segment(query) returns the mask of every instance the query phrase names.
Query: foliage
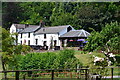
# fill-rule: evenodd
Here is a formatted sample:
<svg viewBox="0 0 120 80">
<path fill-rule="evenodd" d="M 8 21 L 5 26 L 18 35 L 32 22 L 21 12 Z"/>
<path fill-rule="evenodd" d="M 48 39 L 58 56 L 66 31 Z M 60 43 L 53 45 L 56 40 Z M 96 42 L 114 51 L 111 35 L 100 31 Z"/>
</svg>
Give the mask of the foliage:
<svg viewBox="0 0 120 80">
<path fill-rule="evenodd" d="M 76 68 L 77 63 L 78 65 L 78 61 L 74 56 L 74 51 L 72 50 L 64 50 L 59 53 L 48 52 L 44 53 L 31 53 L 27 54 L 21 58 L 18 62 L 18 69 L 23 70 L 38 69 L 57 69 L 72 68 Z"/>
<path fill-rule="evenodd" d="M 92 65 L 91 67 L 90 65 L 90 73 L 94 75 L 107 76 L 108 76 L 107 71 L 108 73 L 108 69 L 104 67 L 96 66 Z"/>
<path fill-rule="evenodd" d="M 90 73 L 94 75 L 107 76 L 108 69 L 107 68 L 104 68 L 108 66 L 108 61 L 105 58 L 98 57 L 96 56 L 97 58 L 99 58 L 99 59 L 96 59 L 95 57 L 91 57 L 92 60 L 92 62 L 90 63 L 89 68 L 90 68 Z M 96 59 L 96 60 L 95 59 Z"/>
<path fill-rule="evenodd" d="M 12 45 L 14 38 L 11 37 L 9 31 L 5 30 L 7 29 L 2 28 L 2 51 L 4 52 L 11 51 L 10 47 L 12 47 Z"/>
<path fill-rule="evenodd" d="M 17 45 L 12 48 L 14 49 L 13 52 L 15 54 L 24 54 L 28 53 L 31 49 L 30 46 L 24 45 Z"/>
<path fill-rule="evenodd" d="M 103 41 L 102 41 L 104 37 L 98 32 L 92 32 L 90 36 L 89 36 L 87 40 L 88 42 L 85 46 L 85 48 L 83 49 L 90 51 L 92 51 L 100 48 L 100 46 L 103 46 Z"/>
<path fill-rule="evenodd" d="M 18 3 L 16 2 L 6 3 L 4 1 L 2 9 L 3 10 L 2 14 L 3 20 L 3 25 L 6 29 L 11 26 L 12 23 L 32 24 L 38 25 L 41 19 L 42 20 L 44 21 L 46 26 L 65 25 L 71 25 L 76 29 L 80 29 L 82 28 L 88 31 L 92 31 L 88 28 L 92 28 L 97 31 L 101 31 L 102 27 L 103 26 L 107 23 L 113 22 L 117 21 L 120 22 L 119 15 L 120 17 L 119 11 L 120 13 L 120 5 L 117 3 L 116 2 L 100 3 L 94 2 L 96 3 L 85 2 L 87 3 L 75 2 L 32 2 Z M 8 18 L 9 16 L 9 20 Z"/>
<path fill-rule="evenodd" d="M 62 51 L 60 51 L 59 56 L 60 64 L 60 68 L 75 68 L 78 62 L 78 61 L 75 57 L 74 55 L 75 51 L 73 50 L 66 49 Z M 64 66 L 63 67 L 63 65 L 64 65 Z"/>
<path fill-rule="evenodd" d="M 22 10 L 18 4 L 20 3 L 18 2 L 2 2 L 2 24 L 4 28 L 9 29 L 9 27 L 10 27 L 12 23 L 19 23 L 24 17 L 21 16 L 23 10 Z"/>
<path fill-rule="evenodd" d="M 0 25 L 0 53 L 2 50 L 2 27 Z"/>
<path fill-rule="evenodd" d="M 10 31 L 8 31 L 4 28 L 2 28 L 2 51 L 4 52 L 8 52 L 10 54 L 16 54 L 27 53 L 27 51 L 30 51 L 30 47 L 26 45 L 12 45 L 15 43 L 13 43 L 15 39 L 16 38 L 13 38 L 11 34 L 8 32 Z"/>
<path fill-rule="evenodd" d="M 114 23 L 106 24 L 104 28 L 103 28 L 101 32 L 95 32 L 95 31 L 91 33 L 91 37 L 90 35 L 87 40 L 88 40 L 88 42 L 86 46 L 85 45 L 85 50 L 91 51 L 101 49 L 99 48 L 107 50 L 108 49 L 111 51 L 115 51 L 119 52 L 120 48 L 119 46 L 120 44 L 120 38 L 119 40 L 120 36 L 120 28 L 119 30 L 120 24 L 116 22 L 115 22 Z"/>
<path fill-rule="evenodd" d="M 44 21 L 46 25 L 50 25 L 50 23 L 49 19 L 51 15 L 53 7 L 54 7 L 54 3 L 50 2 L 52 3 L 46 2 L 39 2 L 41 3 L 37 2 L 28 2 L 24 3 L 20 3 L 19 6 L 22 8 L 20 9 L 24 9 L 23 12 L 25 13 L 22 13 L 22 16 L 24 16 L 24 19 L 19 23 L 26 24 L 39 24 L 40 20 L 43 20 Z"/>
<path fill-rule="evenodd" d="M 15 40 L 9 32 L 10 31 L 5 30 L 7 29 L 2 28 L 2 64 L 4 69 L 2 70 L 5 70 L 9 68 L 12 69 L 11 65 L 14 66 L 16 65 L 17 67 L 17 61 L 16 63 L 17 59 L 18 58 L 15 59 L 14 57 L 19 54 L 24 54 L 28 53 L 29 50 L 30 52 L 30 47 L 26 45 L 13 45 L 14 40 Z M 9 65 L 8 67 L 6 66 Z"/>
<path fill-rule="evenodd" d="M 117 55 L 115 56 L 116 60 L 116 65 L 120 65 L 120 55 Z"/>
</svg>

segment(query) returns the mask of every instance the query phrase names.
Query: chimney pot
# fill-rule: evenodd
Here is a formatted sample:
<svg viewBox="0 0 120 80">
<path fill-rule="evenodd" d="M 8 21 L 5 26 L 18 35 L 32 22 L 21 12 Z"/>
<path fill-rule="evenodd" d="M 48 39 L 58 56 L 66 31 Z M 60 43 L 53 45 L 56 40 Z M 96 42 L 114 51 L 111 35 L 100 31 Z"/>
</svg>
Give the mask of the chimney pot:
<svg viewBox="0 0 120 80">
<path fill-rule="evenodd" d="M 44 23 L 45 24 L 41 19 L 39 25 L 40 27 L 44 27 Z"/>
<path fill-rule="evenodd" d="M 45 29 L 42 30 L 45 31 Z"/>
<path fill-rule="evenodd" d="M 29 24 L 25 24 L 25 28 L 29 27 Z"/>
</svg>

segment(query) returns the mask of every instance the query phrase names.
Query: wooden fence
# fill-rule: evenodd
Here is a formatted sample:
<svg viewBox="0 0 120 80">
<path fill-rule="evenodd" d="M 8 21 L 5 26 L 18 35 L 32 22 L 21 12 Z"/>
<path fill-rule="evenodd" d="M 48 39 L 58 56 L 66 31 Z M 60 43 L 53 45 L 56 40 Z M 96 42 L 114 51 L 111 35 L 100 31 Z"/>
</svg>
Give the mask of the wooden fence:
<svg viewBox="0 0 120 80">
<path fill-rule="evenodd" d="M 48 74 L 51 75 L 51 80 L 54 80 L 55 76 L 56 73 L 70 73 L 72 72 L 54 72 L 57 71 L 69 71 L 73 70 L 80 71 L 84 71 L 84 74 L 83 75 L 85 76 L 85 80 L 88 80 L 89 72 L 90 69 L 97 69 L 95 68 L 80 68 L 78 69 L 44 69 L 30 70 L 22 70 L 8 71 L 0 71 L 0 73 L 7 73 L 11 72 L 15 73 L 15 80 L 21 80 L 19 79 L 20 77 L 20 72 L 27 72 L 40 71 L 49 71 L 49 73 L 43 73 L 35 74 L 31 74 L 31 76 L 38 75 Z M 114 70 L 115 68 L 119 68 L 120 70 L 120 67 L 107 67 L 105 68 L 111 69 L 111 80 L 113 80 L 113 76 Z M 25 75 L 24 75 L 22 80 L 25 80 Z M 101 80 L 100 78 L 99 80 Z"/>
</svg>

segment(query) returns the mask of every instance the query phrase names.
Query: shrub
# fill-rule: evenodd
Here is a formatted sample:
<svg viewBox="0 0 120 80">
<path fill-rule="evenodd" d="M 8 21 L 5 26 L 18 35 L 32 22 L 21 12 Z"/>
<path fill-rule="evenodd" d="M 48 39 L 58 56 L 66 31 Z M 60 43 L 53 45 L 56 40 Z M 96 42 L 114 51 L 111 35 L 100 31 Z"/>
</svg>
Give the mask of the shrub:
<svg viewBox="0 0 120 80">
<path fill-rule="evenodd" d="M 115 56 L 117 65 L 120 65 L 120 55 L 117 55 Z"/>
<path fill-rule="evenodd" d="M 105 27 L 104 26 L 100 32 L 97 32 L 93 31 L 90 36 L 89 36 L 87 40 L 88 42 L 85 46 L 84 50 L 91 51 L 100 50 L 102 48 L 106 50 L 110 49 L 108 50 L 113 51 L 119 53 L 120 49 L 119 44 L 120 46 L 120 28 L 119 30 L 120 24 L 117 22 L 112 22 L 114 23 L 106 24 Z"/>
<path fill-rule="evenodd" d="M 23 59 L 19 59 L 21 60 L 17 63 L 19 64 L 18 68 L 19 70 L 23 70 L 38 69 L 57 69 L 72 68 L 76 68 L 76 66 L 79 62 L 75 56 L 74 58 L 74 52 L 75 51 L 71 50 L 66 49 L 66 50 L 61 51 L 58 53 L 51 52 L 41 53 L 31 53 L 24 55 L 26 56 L 20 57 Z"/>
</svg>

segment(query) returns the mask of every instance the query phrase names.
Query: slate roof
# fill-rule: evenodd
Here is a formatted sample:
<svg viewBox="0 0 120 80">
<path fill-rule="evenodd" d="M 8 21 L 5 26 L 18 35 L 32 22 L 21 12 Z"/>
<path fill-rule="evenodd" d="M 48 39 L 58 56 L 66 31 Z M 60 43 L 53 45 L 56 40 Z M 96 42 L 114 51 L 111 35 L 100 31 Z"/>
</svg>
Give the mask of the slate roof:
<svg viewBox="0 0 120 80">
<path fill-rule="evenodd" d="M 34 33 L 36 34 L 40 34 L 53 33 L 58 33 L 66 28 L 70 26 L 71 25 L 63 25 L 65 26 L 60 26 L 48 27 L 43 27 L 36 32 Z"/>
<path fill-rule="evenodd" d="M 87 37 L 91 34 L 86 31 L 82 29 L 80 30 L 76 30 L 68 32 L 60 36 L 62 38 L 63 38 L 66 37 L 64 38 L 71 37 Z"/>
<path fill-rule="evenodd" d="M 15 25 L 17 29 L 22 29 L 26 28 L 26 24 L 13 24 Z M 31 27 L 36 25 L 30 25 L 27 27 Z"/>
<path fill-rule="evenodd" d="M 33 32 L 39 29 L 40 27 L 41 26 L 30 25 L 30 26 L 19 32 L 20 33 L 22 33 Z"/>
</svg>

